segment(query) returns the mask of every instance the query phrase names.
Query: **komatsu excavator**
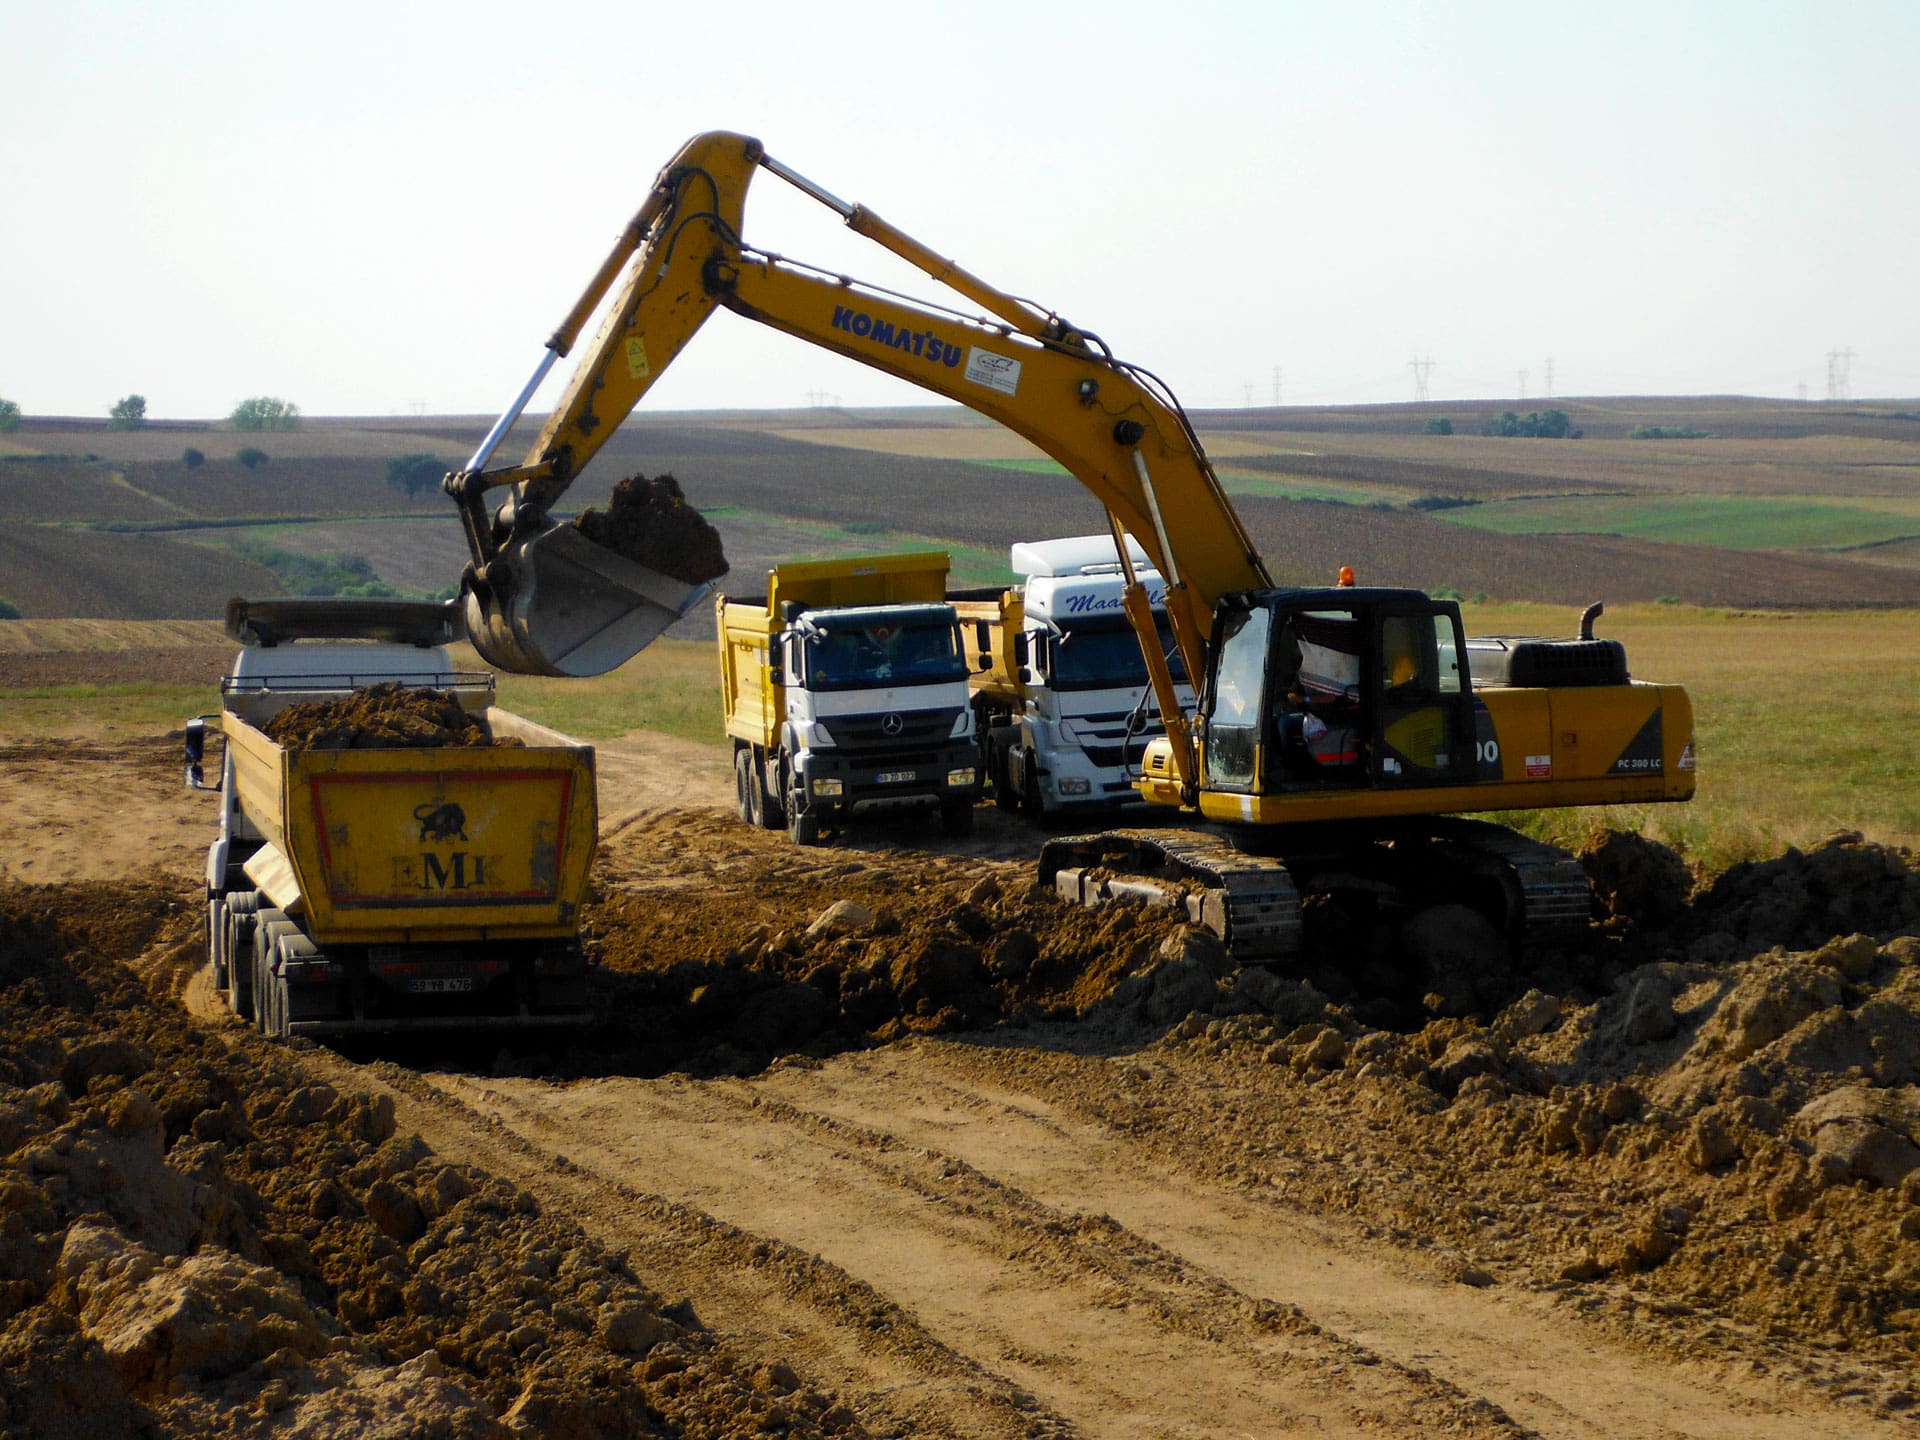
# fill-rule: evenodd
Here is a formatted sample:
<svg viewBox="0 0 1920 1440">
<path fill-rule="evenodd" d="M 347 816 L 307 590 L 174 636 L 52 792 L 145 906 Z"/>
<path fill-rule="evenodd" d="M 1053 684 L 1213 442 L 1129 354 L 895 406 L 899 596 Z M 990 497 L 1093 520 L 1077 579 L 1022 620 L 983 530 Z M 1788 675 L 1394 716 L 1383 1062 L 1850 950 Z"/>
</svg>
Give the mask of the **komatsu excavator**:
<svg viewBox="0 0 1920 1440">
<path fill-rule="evenodd" d="M 1138 785 L 1144 797 L 1220 825 L 1135 830 L 1049 841 L 1041 859 L 1042 880 L 1087 901 L 1140 886 L 1180 901 L 1245 960 L 1285 956 L 1300 943 L 1303 898 L 1319 893 L 1395 910 L 1464 902 L 1484 912 L 1521 947 L 1553 939 L 1588 922 L 1588 886 L 1573 857 L 1498 826 L 1452 818 L 1469 812 L 1688 800 L 1695 788 L 1691 706 L 1682 688 L 1632 681 L 1619 643 L 1592 636 L 1592 609 L 1574 639 L 1467 639 L 1457 605 L 1408 589 L 1356 587 L 1276 588 L 1176 398 L 1156 376 L 1116 357 L 1096 334 L 989 285 L 861 206 L 847 203 L 768 155 L 757 139 L 716 131 L 692 138 L 665 168 L 600 270 L 550 341 L 538 370 L 465 470 L 447 476 L 474 554 L 463 588 L 470 635 L 487 661 L 510 672 L 600 674 L 633 655 L 700 594 L 603 551 L 547 511 L 716 309 L 724 308 L 962 403 L 1031 440 L 1100 499 L 1128 574 L 1125 608 L 1140 638 L 1165 733 L 1149 746 Z M 985 313 L 969 313 L 912 299 L 748 245 L 741 232 L 747 188 L 763 169 L 837 212 L 851 229 L 909 261 Z M 484 460 L 622 274 L 600 329 L 522 466 L 487 471 Z M 1157 569 L 1182 673 L 1199 681 L 1194 708 L 1184 711 L 1153 606 L 1131 570 L 1132 538 Z M 488 494 L 504 487 L 507 501 L 489 512 Z"/>
</svg>

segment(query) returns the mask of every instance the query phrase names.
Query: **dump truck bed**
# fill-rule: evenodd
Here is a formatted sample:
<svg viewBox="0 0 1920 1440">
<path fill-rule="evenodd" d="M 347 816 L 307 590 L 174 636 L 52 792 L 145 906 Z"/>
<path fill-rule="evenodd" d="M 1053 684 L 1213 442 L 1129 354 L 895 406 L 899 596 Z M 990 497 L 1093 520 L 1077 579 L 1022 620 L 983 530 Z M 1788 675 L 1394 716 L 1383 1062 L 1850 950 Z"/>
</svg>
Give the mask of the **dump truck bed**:
<svg viewBox="0 0 1920 1440">
<path fill-rule="evenodd" d="M 300 916 L 319 945 L 560 938 L 574 935 L 597 838 L 593 747 L 493 706 L 482 717 L 494 739 L 518 739 L 522 744 L 403 749 L 289 749 L 232 708 L 222 713 L 239 806 L 267 842 L 246 863 L 247 874 L 280 910 Z"/>
</svg>

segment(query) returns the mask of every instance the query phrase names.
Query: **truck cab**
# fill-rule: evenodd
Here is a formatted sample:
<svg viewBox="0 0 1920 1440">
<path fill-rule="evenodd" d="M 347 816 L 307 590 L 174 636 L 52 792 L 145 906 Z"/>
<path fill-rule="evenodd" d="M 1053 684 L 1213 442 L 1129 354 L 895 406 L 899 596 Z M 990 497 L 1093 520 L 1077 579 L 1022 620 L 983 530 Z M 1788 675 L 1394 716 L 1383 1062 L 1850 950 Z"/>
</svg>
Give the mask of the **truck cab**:
<svg viewBox="0 0 1920 1440">
<path fill-rule="evenodd" d="M 770 573 L 767 600 L 722 598 L 718 609 L 727 733 L 733 738 L 741 817 L 769 828 L 784 826 L 798 843 L 816 843 L 822 830 L 859 810 L 934 805 L 950 835 L 969 831 L 980 788 L 979 757 L 968 687 L 969 670 L 954 606 L 944 599 L 947 556 L 912 554 L 783 564 Z"/>
<path fill-rule="evenodd" d="M 1127 578 L 1110 535 L 1097 535 L 1015 544 L 1009 563 L 1021 580 L 1015 589 L 982 600 L 971 596 L 961 606 L 970 623 L 969 648 L 987 658 L 975 681 L 974 698 L 991 785 L 1001 806 L 1035 815 L 1144 803 L 1134 781 L 1148 744 L 1165 730 L 1154 704 L 1138 637 L 1124 614 L 1122 594 Z M 1150 595 L 1183 704 L 1193 701 L 1164 614 L 1165 583 L 1136 542 L 1128 541 L 1134 573 Z"/>
</svg>

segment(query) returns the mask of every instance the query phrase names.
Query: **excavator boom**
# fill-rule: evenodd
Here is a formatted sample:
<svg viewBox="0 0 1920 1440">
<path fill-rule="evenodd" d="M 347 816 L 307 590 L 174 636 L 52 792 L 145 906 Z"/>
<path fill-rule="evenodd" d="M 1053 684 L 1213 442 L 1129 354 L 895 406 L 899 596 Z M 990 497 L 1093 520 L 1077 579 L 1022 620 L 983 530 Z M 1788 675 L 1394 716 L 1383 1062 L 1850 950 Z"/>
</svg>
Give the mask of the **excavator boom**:
<svg viewBox="0 0 1920 1440">
<path fill-rule="evenodd" d="M 625 276 L 598 333 L 520 467 L 486 472 L 483 455 L 447 483 L 462 503 L 475 562 L 468 587 L 470 628 L 487 659 L 504 669 L 588 675 L 617 665 L 653 637 L 646 616 L 668 614 L 671 585 L 651 587 L 552 524 L 547 510 L 720 306 L 969 406 L 1028 438 L 1082 482 L 1105 506 L 1113 526 L 1137 538 L 1169 583 L 1167 606 L 1189 674 L 1203 673 L 1205 640 L 1219 595 L 1269 583 L 1264 568 L 1178 403 L 1151 374 L 1112 357 L 1096 337 L 989 285 L 864 208 L 846 203 L 770 157 L 749 137 L 714 131 L 691 140 L 663 171 L 649 197 L 549 345 L 549 359 L 564 352 L 620 272 Z M 911 262 L 988 313 L 977 316 L 911 301 L 749 246 L 742 237 L 745 195 L 755 170 L 765 168 L 840 214 L 850 228 Z M 1161 657 L 1155 682 L 1166 714 L 1177 717 L 1169 668 Z M 489 516 L 480 497 L 505 485 L 511 500 Z"/>
</svg>

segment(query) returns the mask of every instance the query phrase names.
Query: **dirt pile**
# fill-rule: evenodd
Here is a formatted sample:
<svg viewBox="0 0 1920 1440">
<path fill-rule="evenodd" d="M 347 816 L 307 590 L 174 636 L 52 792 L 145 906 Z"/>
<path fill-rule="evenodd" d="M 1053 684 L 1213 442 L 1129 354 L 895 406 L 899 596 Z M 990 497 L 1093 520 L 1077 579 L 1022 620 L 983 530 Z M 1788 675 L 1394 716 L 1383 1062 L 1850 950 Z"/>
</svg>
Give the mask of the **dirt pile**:
<svg viewBox="0 0 1920 1440">
<path fill-rule="evenodd" d="M 296 703 L 273 717 L 262 728 L 271 739 L 291 750 L 483 747 L 495 744 L 516 745 L 522 742 L 511 738 L 494 739 L 482 721 L 465 710 L 453 694 L 428 687 L 410 687 L 400 682 L 386 682 L 361 689 L 337 699 Z"/>
<path fill-rule="evenodd" d="M 141 887 L 7 887 L 0 896 L 0 1430 L 44 1436 L 182 1435 L 571 1436 L 826 1434 L 858 1430 L 850 1415 L 784 1365 L 747 1367 L 702 1328 L 691 1303 L 665 1303 L 612 1255 L 542 1209 L 532 1194 L 471 1167 L 442 1163 L 415 1137 L 396 1133 L 392 1100 L 312 1082 L 289 1052 L 191 1022 L 165 995 L 200 958 L 198 914 L 179 893 Z"/>
<path fill-rule="evenodd" d="M 573 522 L 586 538 L 644 566 L 695 585 L 725 575 L 729 569 L 717 530 L 687 502 L 677 481 L 667 473 L 649 479 L 639 473 L 615 483 L 605 512 L 589 506 Z"/>
<path fill-rule="evenodd" d="M 1034 884 L 1029 866 L 903 854 L 820 861 L 817 855 L 712 814 L 678 813 L 633 833 L 666 870 L 684 866 L 679 882 L 659 889 L 607 886 L 590 908 L 584 924 L 590 950 L 600 961 L 607 1019 L 577 1055 L 537 1058 L 570 1073 L 754 1070 L 776 1054 L 825 1052 L 917 1034 L 1075 1018 L 1097 1006 L 1152 1004 L 1163 1019 L 1192 1007 L 1169 998 L 1171 981 L 1156 981 L 1170 937 L 1188 932 L 1169 912 L 1122 906 L 1096 912 L 1062 904 Z M 1204 959 L 1176 956 L 1183 972 L 1207 966 L 1206 995 L 1228 964 L 1216 943 L 1204 935 L 1192 942 Z M 754 873 L 743 880 L 733 857 L 752 853 Z M 701 885 L 698 872 L 711 863 L 725 876 Z"/>
</svg>

